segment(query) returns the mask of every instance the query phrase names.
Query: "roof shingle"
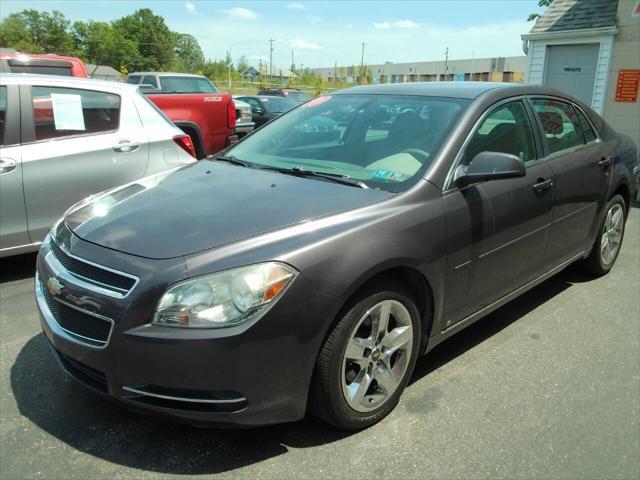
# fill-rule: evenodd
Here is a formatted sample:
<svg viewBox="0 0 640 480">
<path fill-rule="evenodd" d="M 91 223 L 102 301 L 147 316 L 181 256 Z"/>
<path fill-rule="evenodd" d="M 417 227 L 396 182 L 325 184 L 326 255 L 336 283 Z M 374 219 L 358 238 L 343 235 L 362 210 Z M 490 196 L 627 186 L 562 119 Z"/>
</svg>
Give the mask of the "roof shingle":
<svg viewBox="0 0 640 480">
<path fill-rule="evenodd" d="M 618 0 L 554 0 L 551 5 L 537 21 L 530 32 L 534 33 L 556 31 L 577 30 L 604 27 L 616 26 L 616 16 Z"/>
</svg>

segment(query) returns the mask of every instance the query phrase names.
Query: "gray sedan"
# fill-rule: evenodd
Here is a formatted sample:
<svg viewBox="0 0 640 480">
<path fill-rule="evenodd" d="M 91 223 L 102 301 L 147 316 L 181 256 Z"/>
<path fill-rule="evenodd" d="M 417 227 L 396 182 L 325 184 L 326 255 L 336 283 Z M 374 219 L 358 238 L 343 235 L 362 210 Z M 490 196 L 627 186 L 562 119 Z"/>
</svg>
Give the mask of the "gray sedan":
<svg viewBox="0 0 640 480">
<path fill-rule="evenodd" d="M 604 275 L 614 266 L 622 241 L 638 168 L 637 150 L 630 139 L 613 131 L 600 116 L 574 98 L 550 89 L 494 83 L 442 82 L 356 87 L 313 99 L 264 126 L 219 156 L 144 182 L 138 182 L 78 204 L 57 224 L 41 248 L 37 261 L 36 294 L 43 327 L 58 363 L 69 375 L 98 393 L 136 409 L 188 422 L 254 425 L 298 420 L 308 411 L 341 428 L 359 430 L 381 420 L 397 405 L 418 358 L 447 338 L 576 261 L 593 275 Z"/>
</svg>

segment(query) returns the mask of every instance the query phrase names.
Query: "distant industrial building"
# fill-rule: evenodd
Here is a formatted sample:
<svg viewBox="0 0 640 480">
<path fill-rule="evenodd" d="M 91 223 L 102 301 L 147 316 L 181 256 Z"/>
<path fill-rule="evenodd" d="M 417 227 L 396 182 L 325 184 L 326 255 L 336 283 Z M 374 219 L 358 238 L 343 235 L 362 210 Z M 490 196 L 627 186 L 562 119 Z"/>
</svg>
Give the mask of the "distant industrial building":
<svg viewBox="0 0 640 480">
<path fill-rule="evenodd" d="M 437 81 L 471 81 L 522 82 L 527 62 L 527 56 L 515 56 L 511 57 L 502 57 L 423 62 L 403 63 L 394 63 L 388 62 L 384 64 L 367 65 L 368 73 L 364 83 L 395 83 Z M 354 83 L 361 83 L 360 72 L 360 66 L 319 68 L 311 70 L 329 83 L 339 82 Z"/>
</svg>

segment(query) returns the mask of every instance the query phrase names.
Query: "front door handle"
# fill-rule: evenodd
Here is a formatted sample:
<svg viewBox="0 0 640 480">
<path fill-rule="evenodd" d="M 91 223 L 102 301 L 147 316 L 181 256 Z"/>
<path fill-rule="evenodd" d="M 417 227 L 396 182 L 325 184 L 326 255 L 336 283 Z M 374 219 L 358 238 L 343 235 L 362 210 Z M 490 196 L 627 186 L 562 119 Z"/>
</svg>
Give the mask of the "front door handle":
<svg viewBox="0 0 640 480">
<path fill-rule="evenodd" d="M 0 160 L 0 174 L 4 174 L 12 171 L 16 169 L 17 164 L 16 161 L 8 159 L 2 159 L 4 160 Z"/>
<path fill-rule="evenodd" d="M 608 169 L 611 164 L 611 160 L 612 160 L 610 156 L 606 156 L 608 157 L 602 157 L 597 163 L 600 168 L 604 171 Z"/>
<path fill-rule="evenodd" d="M 534 191 L 539 192 L 544 191 L 550 189 L 554 186 L 554 183 L 552 179 L 547 179 L 539 178 L 535 184 L 532 187 Z"/>
<path fill-rule="evenodd" d="M 132 142 L 128 140 L 121 140 L 119 143 L 113 146 L 113 150 L 117 152 L 123 153 L 132 152 L 140 148 L 140 144 L 138 143 Z"/>
</svg>

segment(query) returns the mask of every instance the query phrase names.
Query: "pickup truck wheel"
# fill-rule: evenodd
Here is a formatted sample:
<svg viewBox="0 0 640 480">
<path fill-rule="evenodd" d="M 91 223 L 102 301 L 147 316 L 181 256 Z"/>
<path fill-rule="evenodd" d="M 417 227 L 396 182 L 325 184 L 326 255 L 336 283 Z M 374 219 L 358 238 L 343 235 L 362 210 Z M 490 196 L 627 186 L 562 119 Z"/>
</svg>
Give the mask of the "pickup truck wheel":
<svg viewBox="0 0 640 480">
<path fill-rule="evenodd" d="M 311 413 L 340 428 L 351 430 L 366 428 L 384 418 L 395 407 L 411 376 L 418 352 L 420 335 L 420 315 L 411 297 L 401 286 L 388 286 L 368 292 L 356 298 L 351 307 L 338 322 L 325 341 L 317 361 L 310 398 Z"/>
<path fill-rule="evenodd" d="M 626 215 L 626 207 L 623 197 L 619 195 L 615 195 L 608 203 L 605 209 L 605 215 L 600 225 L 596 239 L 590 254 L 582 263 L 583 268 L 588 272 L 596 276 L 600 276 L 609 272 L 615 263 L 620 250 L 624 235 Z"/>
</svg>

